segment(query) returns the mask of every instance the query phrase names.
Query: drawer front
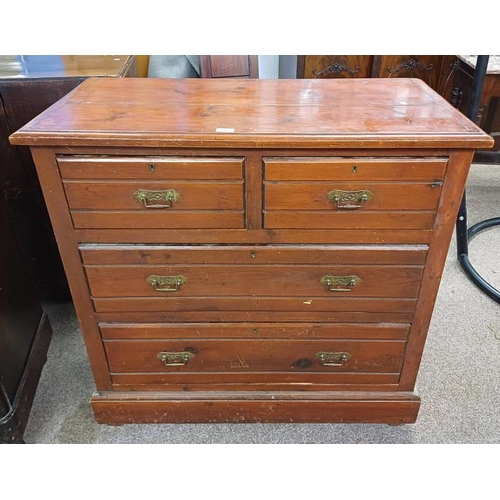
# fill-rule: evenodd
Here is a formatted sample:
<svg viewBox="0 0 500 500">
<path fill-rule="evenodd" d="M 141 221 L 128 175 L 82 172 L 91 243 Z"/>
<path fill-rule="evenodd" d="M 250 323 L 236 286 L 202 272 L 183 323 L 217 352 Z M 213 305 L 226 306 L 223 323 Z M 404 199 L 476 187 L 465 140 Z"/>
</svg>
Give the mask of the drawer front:
<svg viewBox="0 0 500 500">
<path fill-rule="evenodd" d="M 266 182 L 265 189 L 265 210 L 277 210 L 324 211 L 328 212 L 346 210 L 381 211 L 393 210 L 398 211 L 408 210 L 417 211 L 432 211 L 436 209 L 438 204 L 441 188 L 437 183 L 422 184 L 418 183 L 407 184 L 387 183 L 376 183 L 368 181 L 355 183 L 339 181 L 309 183 L 303 181 L 299 184 L 295 182 Z M 365 202 L 359 202 L 360 206 L 354 206 L 358 201 L 354 201 L 348 205 L 342 205 L 342 200 L 338 202 L 329 200 L 328 193 L 334 191 L 339 191 L 338 197 L 348 196 L 344 193 L 361 193 L 360 198 L 369 191 L 371 199 Z"/>
<path fill-rule="evenodd" d="M 243 211 L 243 200 L 242 181 L 236 181 L 231 183 L 219 181 L 210 183 L 201 181 L 191 182 L 176 181 L 172 182 L 150 182 L 146 181 L 118 182 L 98 182 L 64 181 L 65 192 L 70 210 L 87 211 L 95 210 L 104 211 L 133 211 L 149 209 L 175 212 L 186 210 L 218 210 Z M 166 193 L 173 188 L 178 194 L 178 200 L 170 202 L 170 207 L 157 206 L 147 199 L 148 191 L 155 193 Z M 167 201 L 160 200 L 156 203 L 166 205 Z M 149 193 L 149 200 L 153 199 L 154 195 Z M 141 194 L 145 195 L 141 202 Z"/>
<path fill-rule="evenodd" d="M 328 297 L 337 296 L 360 297 L 393 297 L 412 298 L 416 297 L 419 289 L 423 268 L 419 266 L 405 267 L 401 266 L 353 265 L 338 266 L 334 265 L 248 265 L 219 265 L 163 265 L 133 267 L 125 266 L 86 266 L 86 272 L 93 297 L 155 297 L 169 295 L 180 297 L 264 296 L 293 297 Z"/>
<path fill-rule="evenodd" d="M 108 340 L 104 341 L 110 372 L 115 373 L 176 372 L 229 372 L 233 371 L 260 372 L 292 371 L 301 372 L 355 372 L 398 373 L 401 368 L 406 342 L 400 341 L 316 340 L 269 340 L 257 339 L 227 340 L 205 339 L 165 339 L 140 341 L 128 340 Z"/>
<path fill-rule="evenodd" d="M 266 264 L 332 264 L 347 265 L 356 264 L 401 265 L 420 266 L 425 264 L 428 245 L 271 245 L 267 246 L 253 245 L 222 245 L 218 246 L 200 245 L 187 246 L 171 245 L 126 245 L 82 244 L 79 248 L 84 265 L 161 265 L 170 264 L 175 265 L 198 264 L 239 264 L 243 265 Z"/>
<path fill-rule="evenodd" d="M 293 390 L 306 391 L 331 390 L 359 391 L 368 390 L 392 390 L 396 388 L 400 377 L 400 373 L 328 371 L 306 372 L 299 370 L 268 372 L 247 372 L 243 371 L 217 372 L 188 372 L 176 371 L 133 373 L 111 373 L 111 380 L 116 390 L 153 391 L 197 391 L 253 390 L 262 391 L 272 390 L 281 391 Z"/>
<path fill-rule="evenodd" d="M 162 312 L 172 320 L 180 312 L 187 312 L 193 320 L 226 321 L 238 314 L 250 321 L 283 321 L 283 315 L 275 314 L 280 311 L 294 319 L 307 320 L 315 317 L 319 320 L 349 321 L 361 312 L 383 314 L 381 321 L 407 321 L 414 310 L 427 250 L 426 246 L 374 246 L 374 248 L 350 246 L 278 246 L 270 247 L 254 246 L 210 247 L 82 245 L 80 249 L 96 311 L 100 313 Z M 338 319 L 332 318 L 332 313 L 338 313 Z M 362 321 L 366 316 L 361 315 L 356 321 Z"/>
<path fill-rule="evenodd" d="M 264 208 L 264 227 L 272 229 L 405 229 L 428 230 L 433 227 L 435 214 L 440 198 L 442 182 L 447 162 L 442 160 L 411 159 L 407 160 L 381 159 L 288 159 L 265 159 Z"/>
<path fill-rule="evenodd" d="M 357 322 L 409 322 L 413 320 L 417 299 L 397 298 L 368 298 L 330 297 L 319 298 L 301 297 L 284 298 L 280 297 L 187 297 L 163 296 L 161 297 L 125 297 L 93 298 L 94 307 L 100 321 L 118 321 L 145 322 L 152 321 L 173 323 L 180 322 L 290 322 L 323 322 L 334 323 Z"/>
<path fill-rule="evenodd" d="M 243 180 L 244 158 L 238 158 L 168 157 L 157 156 L 139 157 L 115 156 L 65 156 L 59 155 L 57 159 L 62 180 L 69 180 L 135 180 L 159 181 L 166 180 Z"/>
<path fill-rule="evenodd" d="M 167 324 L 156 323 L 136 324 L 102 323 L 99 326 L 103 340 L 121 340 L 130 339 L 134 340 L 161 339 L 193 339 L 197 338 L 232 339 L 246 339 L 254 337 L 269 339 L 296 339 L 300 340 L 311 339 L 339 339 L 406 340 L 411 325 L 394 323 L 336 324 L 305 323 L 299 326 L 292 323 L 266 323 L 262 324 L 242 323 L 221 323 Z"/>
<path fill-rule="evenodd" d="M 194 229 L 198 228 L 239 229 L 244 228 L 244 204 L 243 159 L 225 159 L 215 160 L 200 158 L 189 159 L 135 158 L 101 158 L 97 159 L 60 157 L 58 160 L 66 196 L 75 229 L 132 228 L 157 229 Z"/>
<path fill-rule="evenodd" d="M 120 297 L 198 297 L 210 300 L 214 297 L 315 297 L 319 298 L 344 297 L 390 297 L 413 298 L 417 296 L 427 250 L 426 246 L 376 246 L 372 249 L 368 247 L 345 246 L 283 246 L 279 247 L 245 246 L 220 247 L 130 246 L 125 245 L 119 246 L 82 245 L 80 249 L 93 298 Z"/>
<path fill-rule="evenodd" d="M 396 158 L 289 158 L 264 158 L 265 176 L 265 181 L 329 181 L 334 180 L 351 182 L 364 181 L 397 181 L 402 180 L 414 182 L 425 181 L 443 180 L 447 164 L 447 159 L 410 158 L 406 159 Z"/>
</svg>

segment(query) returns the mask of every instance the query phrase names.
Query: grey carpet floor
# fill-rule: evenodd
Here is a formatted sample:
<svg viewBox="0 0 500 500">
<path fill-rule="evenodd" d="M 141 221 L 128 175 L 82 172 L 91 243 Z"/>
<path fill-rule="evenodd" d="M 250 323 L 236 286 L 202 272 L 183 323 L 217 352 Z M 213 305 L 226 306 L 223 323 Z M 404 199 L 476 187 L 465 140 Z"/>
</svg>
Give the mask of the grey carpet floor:
<svg viewBox="0 0 500 500">
<path fill-rule="evenodd" d="M 417 385 L 423 403 L 416 424 L 400 426 L 357 424 L 180 424 L 108 426 L 94 423 L 88 399 L 95 388 L 75 314 L 71 304 L 45 304 L 54 332 L 47 363 L 43 372 L 25 435 L 26 443 L 500 443 L 500 306 L 476 289 L 463 273 L 455 258 L 455 244 L 453 239 L 425 349 Z M 500 215 L 500 166 L 473 165 L 468 183 L 469 223 Z M 481 274 L 500 289 L 500 228 L 485 231 L 472 240 L 470 252 L 471 260 Z"/>
</svg>

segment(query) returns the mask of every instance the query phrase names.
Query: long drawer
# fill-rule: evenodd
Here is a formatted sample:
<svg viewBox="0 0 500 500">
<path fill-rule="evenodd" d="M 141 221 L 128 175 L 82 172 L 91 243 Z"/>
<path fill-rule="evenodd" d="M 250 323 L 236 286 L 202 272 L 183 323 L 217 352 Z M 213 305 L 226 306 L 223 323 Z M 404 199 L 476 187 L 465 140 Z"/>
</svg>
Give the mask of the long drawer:
<svg viewBox="0 0 500 500">
<path fill-rule="evenodd" d="M 82 245 L 80 249 L 95 307 L 98 312 L 123 311 L 256 311 L 303 311 L 309 313 L 324 311 L 412 312 L 419 288 L 427 249 L 423 246 L 387 246 L 361 247 L 341 246 L 277 246 L 205 247 Z"/>
<path fill-rule="evenodd" d="M 356 297 L 392 297 L 415 298 L 419 290 L 422 268 L 418 266 L 410 267 L 397 266 L 361 265 L 259 265 L 245 266 L 228 264 L 210 265 L 190 264 L 192 265 L 160 265 L 135 267 L 123 266 L 86 266 L 86 272 L 93 297 L 156 297 L 168 294 L 178 297 L 252 296 L 283 297 L 329 297 L 333 295 Z"/>
<path fill-rule="evenodd" d="M 253 337 L 267 339 L 340 339 L 381 340 L 406 340 L 411 325 L 398 323 L 359 323 L 355 324 L 347 323 L 334 324 L 322 323 L 306 323 L 299 325 L 292 323 L 266 323 L 262 324 L 242 323 L 187 323 L 183 324 L 161 323 L 100 323 L 99 327 L 103 340 L 121 340 L 184 339 L 207 338 L 222 339 L 247 339 Z"/>
<path fill-rule="evenodd" d="M 264 227 L 271 229 L 376 229 L 380 230 L 401 229 L 428 230 L 432 228 L 441 193 L 441 188 L 447 161 L 438 159 L 344 158 L 265 158 L 264 201 Z"/>
<path fill-rule="evenodd" d="M 69 208 L 75 229 L 171 228 L 176 229 L 239 229 L 244 228 L 244 205 L 243 158 L 223 158 L 137 157 L 71 157 L 59 156 L 58 162 Z"/>
<path fill-rule="evenodd" d="M 406 342 L 399 341 L 327 340 L 312 340 L 220 339 L 198 339 L 127 340 L 108 340 L 104 341 L 110 372 L 115 373 L 174 372 L 267 372 L 285 371 L 322 372 L 368 372 L 397 373 L 401 368 Z"/>
<path fill-rule="evenodd" d="M 202 390 L 223 390 L 238 387 L 255 390 L 287 389 L 313 390 L 344 386 L 346 390 L 359 390 L 370 387 L 383 387 L 387 390 L 396 387 L 398 383 L 410 325 L 393 323 L 337 324 L 307 323 L 300 325 L 289 323 L 194 323 L 190 324 L 132 323 L 100 323 L 100 327 L 112 382 L 116 388 L 134 387 L 138 390 Z"/>
</svg>

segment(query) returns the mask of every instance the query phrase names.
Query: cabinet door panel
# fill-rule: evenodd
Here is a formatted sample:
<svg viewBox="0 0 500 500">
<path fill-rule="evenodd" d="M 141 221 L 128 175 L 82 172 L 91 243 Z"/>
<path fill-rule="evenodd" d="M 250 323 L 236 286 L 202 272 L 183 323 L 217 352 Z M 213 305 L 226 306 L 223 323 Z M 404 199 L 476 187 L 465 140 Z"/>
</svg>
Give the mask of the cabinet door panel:
<svg viewBox="0 0 500 500">
<path fill-rule="evenodd" d="M 378 76 L 382 78 L 417 78 L 421 79 L 434 89 L 437 89 L 441 70 L 441 65 L 443 56 L 429 55 L 385 55 L 380 57 L 380 67 L 379 74 L 374 76 Z"/>
<path fill-rule="evenodd" d="M 297 78 L 350 78 L 354 77 L 361 78 L 369 78 L 371 75 L 373 56 L 361 55 L 307 55 L 305 56 L 298 56 L 297 73 Z"/>
</svg>

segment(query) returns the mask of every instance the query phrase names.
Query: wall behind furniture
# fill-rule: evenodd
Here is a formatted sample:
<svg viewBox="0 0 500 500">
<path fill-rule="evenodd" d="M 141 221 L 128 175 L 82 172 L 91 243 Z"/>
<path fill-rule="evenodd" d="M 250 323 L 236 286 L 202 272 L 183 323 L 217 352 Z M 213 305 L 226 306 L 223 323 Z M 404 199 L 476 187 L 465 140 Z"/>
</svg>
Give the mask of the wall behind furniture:
<svg viewBox="0 0 500 500">
<path fill-rule="evenodd" d="M 295 79 L 297 71 L 297 55 L 279 55 L 279 79 Z"/>
<path fill-rule="evenodd" d="M 259 55 L 258 58 L 259 75 L 259 79 L 275 79 L 279 78 L 280 55 Z"/>
</svg>

